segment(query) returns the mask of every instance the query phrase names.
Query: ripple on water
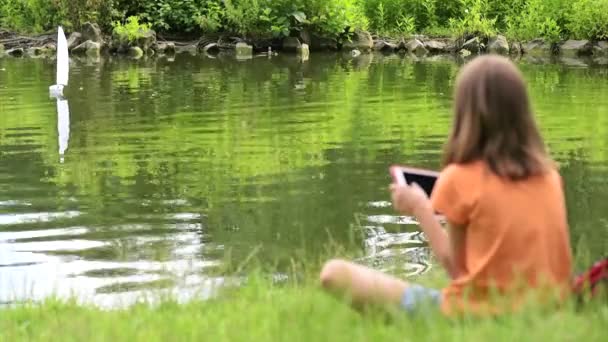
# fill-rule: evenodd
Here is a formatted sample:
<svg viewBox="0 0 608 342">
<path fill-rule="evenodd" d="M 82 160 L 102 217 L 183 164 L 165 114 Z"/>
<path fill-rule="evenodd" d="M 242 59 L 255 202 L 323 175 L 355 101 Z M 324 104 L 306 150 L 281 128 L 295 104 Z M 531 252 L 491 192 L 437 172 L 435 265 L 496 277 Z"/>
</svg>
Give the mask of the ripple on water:
<svg viewBox="0 0 608 342">
<path fill-rule="evenodd" d="M 111 226 L 82 226 L 56 227 L 54 223 L 68 224 L 84 220 L 89 214 L 77 211 L 0 214 L 0 226 L 10 227 L 9 231 L 0 231 L 0 267 L 2 275 L 0 282 L 0 302 L 11 302 L 27 299 L 38 299 L 50 294 L 70 295 L 69 289 L 99 303 L 114 303 L 118 300 L 131 303 L 151 291 L 172 291 L 177 288 L 187 288 L 213 280 L 213 270 L 219 268 L 223 246 L 215 246 L 202 231 L 201 214 L 187 211 L 135 217 L 140 223 Z M 30 208 L 38 204 L 20 200 L 8 200 L 1 203 L 0 208 Z M 188 201 L 179 199 L 161 201 L 162 205 L 174 209 L 190 205 Z M 26 229 L 41 223 L 45 224 L 46 229 Z M 180 278 L 188 278 L 188 284 L 184 283 Z M 121 295 L 110 299 L 112 293 Z"/>
<path fill-rule="evenodd" d="M 386 215 L 369 215 L 359 218 L 360 222 L 365 221 L 371 224 L 359 227 L 364 233 L 364 244 L 365 256 L 359 259 L 359 262 L 383 271 L 406 277 L 421 275 L 429 270 L 431 266 L 429 257 L 430 253 L 424 234 L 415 227 L 413 231 L 403 231 L 403 228 L 393 229 L 390 233 L 386 227 L 405 227 L 418 224 L 410 217 L 385 214 Z M 392 210 L 391 202 L 368 202 L 368 207 Z"/>
<path fill-rule="evenodd" d="M 75 218 L 81 215 L 81 213 L 77 211 L 69 211 L 67 212 L 43 212 L 33 213 L 11 214 L 0 214 L 0 226 L 5 225 L 20 225 L 30 223 L 35 223 L 50 222 L 59 219 L 68 219 Z"/>
</svg>

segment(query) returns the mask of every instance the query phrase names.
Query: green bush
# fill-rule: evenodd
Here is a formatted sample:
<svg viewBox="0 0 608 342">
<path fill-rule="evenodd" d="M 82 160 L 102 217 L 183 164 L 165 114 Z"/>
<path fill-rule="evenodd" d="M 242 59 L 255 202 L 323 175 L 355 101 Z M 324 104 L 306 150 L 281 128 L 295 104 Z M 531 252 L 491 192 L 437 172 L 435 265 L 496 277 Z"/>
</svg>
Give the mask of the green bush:
<svg viewBox="0 0 608 342">
<path fill-rule="evenodd" d="M 113 9 L 113 1 L 96 0 L 0 0 L 0 26 L 26 32 L 41 32 L 55 29 L 59 24 L 69 29 L 78 29 L 85 21 L 94 21 L 99 23 L 103 28 L 108 29 L 112 19 L 116 14 Z"/>
<path fill-rule="evenodd" d="M 61 9 L 61 11 L 65 11 L 67 24 L 69 28 L 78 29 L 86 22 L 89 21 L 98 23 L 103 30 L 111 30 L 113 20 L 119 15 L 115 8 L 113 0 L 56 0 L 50 1 L 48 0 L 44 2 L 52 3 L 55 2 Z"/>
<path fill-rule="evenodd" d="M 113 33 L 121 42 L 126 43 L 133 43 L 144 36 L 145 32 L 146 32 L 150 29 L 149 25 L 140 23 L 139 21 L 139 17 L 135 16 L 132 16 L 127 19 L 125 23 L 117 22 L 113 23 Z"/>
<path fill-rule="evenodd" d="M 179 1 L 171 0 L 157 0 L 153 1 L 144 1 L 140 14 L 142 18 L 150 23 L 157 29 L 168 31 L 179 31 L 188 32 L 193 30 L 200 26 L 200 17 L 204 15 L 203 11 L 206 7 L 208 1 L 202 0 L 183 0 Z M 139 15 L 137 12 L 130 15 Z"/>
<path fill-rule="evenodd" d="M 372 30 L 382 33 L 392 33 L 399 32 L 403 26 L 404 18 L 413 18 L 415 25 L 415 31 L 421 32 L 422 30 L 439 26 L 446 26 L 449 18 L 459 13 L 461 6 L 459 0 L 366 0 L 361 3 L 366 15 L 369 19 Z"/>
<path fill-rule="evenodd" d="M 317 0 L 299 0 L 300 3 L 309 5 L 308 11 L 303 12 L 309 14 L 311 29 L 321 34 L 337 37 L 346 31 L 353 32 L 356 28 L 367 29 L 368 25 L 368 20 L 358 0 L 335 0 L 331 1 Z"/>
<path fill-rule="evenodd" d="M 138 15 L 155 29 L 164 31 L 183 32 L 198 30 L 205 32 L 228 32 L 241 35 L 262 36 L 266 35 L 283 36 L 306 27 L 316 32 L 332 36 L 339 36 L 348 28 L 366 28 L 367 20 L 359 0 L 295 0 L 291 1 L 285 0 L 158 0 L 150 1 L 138 0 L 134 1 L 122 0 L 115 0 L 115 7 L 125 16 Z"/>
<path fill-rule="evenodd" d="M 566 26 L 575 37 L 596 40 L 608 39 L 608 0 L 576 0 L 572 2 L 572 9 L 567 17 L 569 22 Z"/>
<path fill-rule="evenodd" d="M 136 16 L 156 30 L 167 32 L 215 33 L 219 32 L 256 37 L 278 37 L 292 35 L 304 29 L 330 37 L 339 38 L 357 28 L 368 29 L 380 34 L 393 35 L 410 35 L 414 33 L 423 33 L 431 35 L 469 35 L 476 34 L 488 36 L 501 32 L 512 38 L 524 40 L 541 37 L 553 42 L 567 38 L 608 39 L 608 0 L 359 0 L 0 0 L 0 26 L 20 31 L 35 32 L 54 30 L 57 25 L 62 25 L 69 29 L 77 29 L 86 21 L 96 21 L 105 31 L 112 30 L 115 19 Z"/>
<path fill-rule="evenodd" d="M 219 0 L 213 1 L 207 1 L 206 7 L 202 11 L 196 18 L 198 25 L 203 32 L 216 32 L 220 30 L 223 26 L 224 14 L 224 10 Z"/>
<path fill-rule="evenodd" d="M 67 17 L 66 12 L 61 9 L 62 7 L 57 4 L 48 2 L 48 0 L 0 0 L 0 26 L 13 28 L 20 31 L 31 32 L 39 32 L 48 30 L 59 23 Z"/>
<path fill-rule="evenodd" d="M 569 5 L 569 0 L 519 0 L 512 9 L 510 14 L 506 17 L 506 32 L 509 37 L 515 38 L 521 40 L 527 40 L 540 37 L 544 38 L 551 42 L 556 42 L 566 35 L 564 31 L 566 20 L 566 15 Z"/>
<path fill-rule="evenodd" d="M 488 18 L 488 9 L 489 9 L 487 0 L 461 0 L 464 9 L 463 11 L 462 18 L 458 19 L 451 18 L 449 21 L 449 26 L 454 34 L 458 36 L 479 35 L 486 37 L 492 36 L 496 34 L 496 18 Z"/>
</svg>

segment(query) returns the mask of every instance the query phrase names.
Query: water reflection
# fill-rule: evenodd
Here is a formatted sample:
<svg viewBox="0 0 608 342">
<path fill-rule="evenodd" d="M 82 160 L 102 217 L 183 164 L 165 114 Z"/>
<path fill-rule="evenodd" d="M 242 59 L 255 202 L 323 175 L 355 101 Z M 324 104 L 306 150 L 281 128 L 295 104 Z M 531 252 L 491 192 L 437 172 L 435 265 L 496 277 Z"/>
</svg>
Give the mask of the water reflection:
<svg viewBox="0 0 608 342">
<path fill-rule="evenodd" d="M 65 154 L 68 147 L 70 132 L 70 116 L 68 100 L 66 99 L 57 99 L 57 117 L 58 139 L 58 146 L 59 150 L 60 162 L 63 163 Z"/>
</svg>

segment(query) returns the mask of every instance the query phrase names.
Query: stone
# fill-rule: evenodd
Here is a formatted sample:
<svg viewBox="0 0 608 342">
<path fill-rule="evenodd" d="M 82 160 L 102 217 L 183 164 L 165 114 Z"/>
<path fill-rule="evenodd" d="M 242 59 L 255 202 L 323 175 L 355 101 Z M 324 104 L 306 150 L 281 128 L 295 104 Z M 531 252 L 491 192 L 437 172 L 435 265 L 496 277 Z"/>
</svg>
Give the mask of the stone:
<svg viewBox="0 0 608 342">
<path fill-rule="evenodd" d="M 608 41 L 600 41 L 596 43 L 593 48 L 593 53 L 594 55 L 603 56 L 608 56 Z"/>
<path fill-rule="evenodd" d="M 534 55 L 524 54 L 522 59 L 528 63 L 533 64 L 541 64 L 539 65 L 554 63 L 555 61 L 553 56 L 551 55 Z"/>
<path fill-rule="evenodd" d="M 22 48 L 14 48 L 6 51 L 6 54 L 13 57 L 22 57 L 24 54 L 24 49 Z"/>
<path fill-rule="evenodd" d="M 72 49 L 72 53 L 78 55 L 86 54 L 87 47 L 87 43 L 91 42 L 92 41 L 89 41 L 82 43 Z"/>
<path fill-rule="evenodd" d="M 113 50 L 119 54 L 127 54 L 129 49 L 129 45 L 127 43 L 116 41 L 118 42 L 114 43 L 111 49 L 112 50 Z"/>
<path fill-rule="evenodd" d="M 372 50 L 373 46 L 374 46 L 371 34 L 369 32 L 360 30 L 356 30 L 350 40 L 346 41 L 343 45 L 343 49 L 348 50 L 352 50 L 356 49 L 364 52 L 368 52 Z"/>
<path fill-rule="evenodd" d="M 488 46 L 488 51 L 491 53 L 496 54 L 505 55 L 509 54 L 510 50 L 510 47 L 506 37 L 502 36 L 503 35 L 499 35 L 495 37 L 490 39 Z"/>
<path fill-rule="evenodd" d="M 409 52 L 418 56 L 421 56 L 427 54 L 428 52 L 424 45 L 420 40 L 416 39 L 413 39 L 405 43 L 405 49 Z"/>
<path fill-rule="evenodd" d="M 78 32 L 72 32 L 68 38 L 67 41 L 68 45 L 68 49 L 71 50 L 77 46 L 82 43 L 82 34 Z"/>
<path fill-rule="evenodd" d="M 310 48 L 311 44 L 312 40 L 311 41 L 311 36 L 308 30 L 304 29 L 301 29 L 298 35 L 299 40 L 303 43 L 301 44 L 307 44 Z"/>
<path fill-rule="evenodd" d="M 311 35 L 311 40 L 310 49 L 313 51 L 334 51 L 338 50 L 338 44 L 336 39 L 318 36 L 316 35 Z"/>
<path fill-rule="evenodd" d="M 302 59 L 303 60 L 308 60 L 310 55 L 310 50 L 308 44 L 301 44 L 301 45 L 298 50 L 298 54 Z"/>
<path fill-rule="evenodd" d="M 300 49 L 302 45 L 300 41 L 297 37 L 287 37 L 283 39 L 282 47 L 283 51 L 288 52 L 297 52 L 299 48 Z"/>
<path fill-rule="evenodd" d="M 446 43 L 439 41 L 435 40 L 431 40 L 426 42 L 425 41 L 424 45 L 427 50 L 432 53 L 444 53 L 448 51 L 448 47 Z"/>
<path fill-rule="evenodd" d="M 175 48 L 175 52 L 179 54 L 186 53 L 190 54 L 191 55 L 197 55 L 198 51 L 198 49 L 197 45 L 191 44 L 187 44 L 189 45 L 177 46 Z"/>
<path fill-rule="evenodd" d="M 560 63 L 572 67 L 576 67 L 585 68 L 589 66 L 589 65 L 586 60 L 580 58 L 572 57 L 560 56 L 559 59 Z"/>
<path fill-rule="evenodd" d="M 597 65 L 605 66 L 608 65 L 608 58 L 606 57 L 598 57 L 593 59 L 593 62 Z"/>
<path fill-rule="evenodd" d="M 236 44 L 236 57 L 239 59 L 249 59 L 253 57 L 253 48 L 252 46 L 248 44 L 243 42 L 240 42 Z"/>
<path fill-rule="evenodd" d="M 252 47 L 253 45 L 254 52 L 268 51 L 269 48 L 273 49 L 273 45 L 274 46 L 278 48 L 276 39 L 275 41 L 269 38 L 255 38 L 251 43 Z"/>
<path fill-rule="evenodd" d="M 115 52 L 120 54 L 125 53 L 129 52 L 128 51 L 129 44 L 128 43 L 123 41 L 118 37 L 115 35 L 113 35 L 108 45 L 111 52 Z"/>
<path fill-rule="evenodd" d="M 142 57 L 143 57 L 144 53 L 143 49 L 137 46 L 133 46 L 129 48 L 128 53 L 129 56 L 134 59 L 138 59 Z"/>
<path fill-rule="evenodd" d="M 544 41 L 544 39 L 535 39 L 522 45 L 523 53 L 530 55 L 535 56 L 547 56 L 552 54 L 552 47 L 550 43 Z"/>
<path fill-rule="evenodd" d="M 37 57 L 43 55 L 44 49 L 43 51 L 42 47 L 31 47 L 26 50 L 26 54 L 31 57 Z"/>
<path fill-rule="evenodd" d="M 380 40 L 381 41 L 377 41 L 374 45 L 374 50 L 384 52 L 391 53 L 396 51 L 398 47 L 397 44 Z"/>
<path fill-rule="evenodd" d="M 593 54 L 593 46 L 590 41 L 586 40 L 568 40 L 561 44 L 559 49 L 562 56 L 568 57 L 587 56 Z"/>
<path fill-rule="evenodd" d="M 465 49 L 461 49 L 459 53 L 460 55 L 460 56 L 464 57 L 468 57 L 472 55 L 472 54 L 469 50 Z"/>
<path fill-rule="evenodd" d="M 405 39 L 403 38 L 401 38 L 397 44 L 397 51 L 407 51 L 407 43 Z"/>
<path fill-rule="evenodd" d="M 456 44 L 456 40 L 452 39 L 447 39 L 443 42 L 446 44 L 446 52 L 454 52 L 458 51 Z"/>
<path fill-rule="evenodd" d="M 216 43 L 209 43 L 203 47 L 203 52 L 206 54 L 213 55 L 217 55 L 220 51 L 219 45 Z"/>
<path fill-rule="evenodd" d="M 383 41 L 379 40 L 381 41 L 375 41 L 374 44 L 374 48 L 373 46 L 374 51 L 382 51 L 382 50 L 387 42 Z"/>
<path fill-rule="evenodd" d="M 166 47 L 164 51 L 166 55 L 167 54 L 175 54 L 176 50 L 175 44 L 172 42 L 168 42 L 167 44 L 166 42 Z"/>
<path fill-rule="evenodd" d="M 175 54 L 176 50 L 175 45 L 173 42 L 161 42 L 157 44 L 157 50 L 159 53 L 168 54 Z"/>
<path fill-rule="evenodd" d="M 362 52 L 356 49 L 353 49 L 351 52 L 351 56 L 354 58 L 356 58 L 360 56 L 361 56 Z"/>
<path fill-rule="evenodd" d="M 52 43 L 47 43 L 42 47 L 44 55 L 51 56 L 56 54 L 57 48 L 56 44 Z"/>
<path fill-rule="evenodd" d="M 518 56 L 522 54 L 523 50 L 522 44 L 519 42 L 514 42 L 510 44 L 510 49 L 509 51 L 511 55 Z"/>
<path fill-rule="evenodd" d="M 96 57 L 100 56 L 101 50 L 101 45 L 102 44 L 88 40 L 74 48 L 72 52 L 78 55 L 78 54 L 83 55 L 85 54 L 90 57 Z"/>
<path fill-rule="evenodd" d="M 481 43 L 478 37 L 475 37 L 468 40 L 462 45 L 462 49 L 468 50 L 469 52 L 477 54 L 481 51 Z"/>
<path fill-rule="evenodd" d="M 156 33 L 154 30 L 148 29 L 150 30 L 141 30 L 140 33 L 140 37 L 136 39 L 135 44 L 135 45 L 140 47 L 143 51 L 147 51 L 151 49 L 152 47 L 156 45 L 157 42 Z"/>
<path fill-rule="evenodd" d="M 103 43 L 103 38 L 101 30 L 97 24 L 95 23 L 87 22 L 83 24 L 82 31 L 82 40 L 86 41 L 90 41 L 96 43 Z"/>
</svg>

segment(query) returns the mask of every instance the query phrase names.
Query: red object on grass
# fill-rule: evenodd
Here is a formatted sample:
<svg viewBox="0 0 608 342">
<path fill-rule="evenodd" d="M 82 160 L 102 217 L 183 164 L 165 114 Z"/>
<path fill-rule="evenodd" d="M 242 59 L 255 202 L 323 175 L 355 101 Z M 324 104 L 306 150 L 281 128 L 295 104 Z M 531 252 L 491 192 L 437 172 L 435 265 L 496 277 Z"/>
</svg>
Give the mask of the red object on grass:
<svg viewBox="0 0 608 342">
<path fill-rule="evenodd" d="M 578 295 L 582 295 L 587 290 L 589 290 L 592 296 L 596 295 L 598 291 L 598 285 L 603 282 L 608 286 L 608 258 L 606 258 L 597 262 L 589 269 L 575 278 L 573 284 L 573 292 Z"/>
</svg>

